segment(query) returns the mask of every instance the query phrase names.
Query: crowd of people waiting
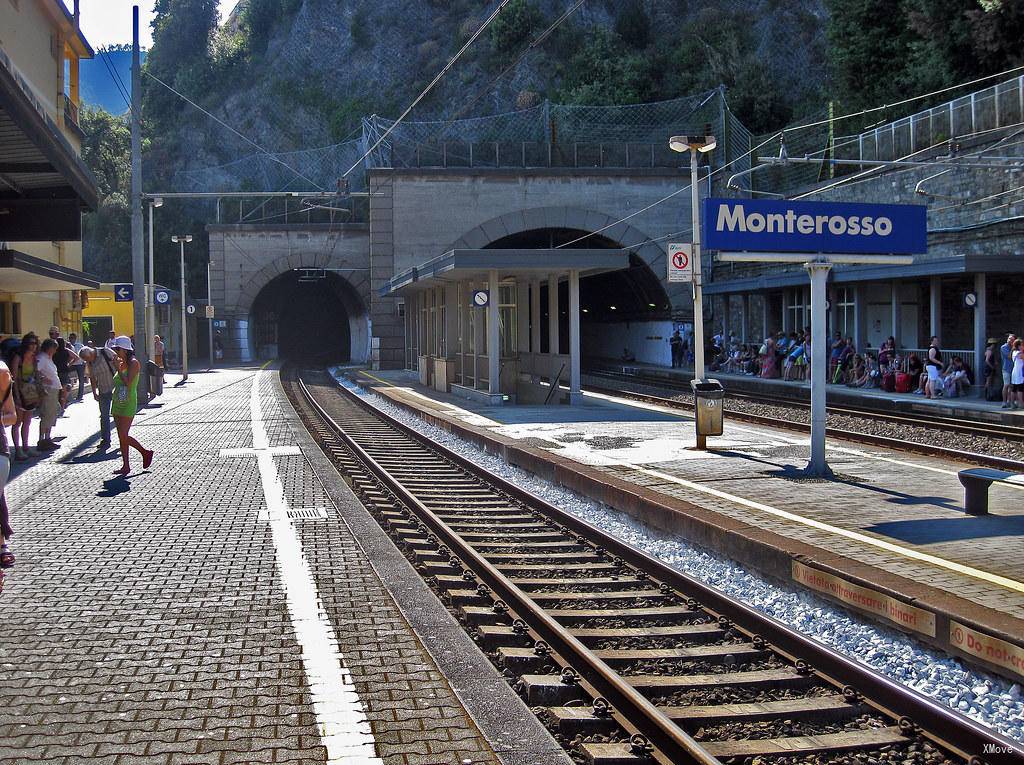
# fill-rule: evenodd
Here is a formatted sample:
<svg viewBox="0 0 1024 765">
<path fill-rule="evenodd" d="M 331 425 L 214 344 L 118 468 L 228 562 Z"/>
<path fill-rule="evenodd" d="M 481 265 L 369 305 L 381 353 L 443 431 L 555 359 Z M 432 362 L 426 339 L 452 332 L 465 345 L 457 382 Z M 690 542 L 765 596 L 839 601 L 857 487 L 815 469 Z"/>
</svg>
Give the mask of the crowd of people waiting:
<svg viewBox="0 0 1024 765">
<path fill-rule="evenodd" d="M 75 332 L 63 339 L 58 327 L 51 326 L 44 341 L 31 331 L 20 339 L 9 339 L 0 344 L 0 499 L 0 569 L 12 567 L 16 561 L 9 542 L 13 535 L 8 504 L 4 493 L 12 461 L 20 462 L 51 453 L 61 448 L 54 438 L 56 422 L 71 404 L 82 401 L 87 380 L 99 410 L 101 438 L 97 449 L 105 452 L 111 445 L 111 416 L 118 432 L 122 466 L 113 473 L 122 476 L 129 474 L 129 448 L 135 448 L 142 456 L 144 469 L 150 466 L 154 455 L 128 434 L 138 408 L 137 389 L 140 367 L 131 338 L 111 333 L 105 345 L 99 348 L 79 342 Z M 38 439 L 34 448 L 29 444 L 31 423 L 37 416 L 38 420 Z M 162 353 L 163 345 L 157 335 L 157 348 Z M 72 374 L 78 387 L 75 395 Z M 7 436 L 8 426 L 11 430 L 10 442 Z"/>
<path fill-rule="evenodd" d="M 827 382 L 855 388 L 876 388 L 889 392 L 918 394 L 930 398 L 953 398 L 967 396 L 975 382 L 975 373 L 961 355 L 950 356 L 942 351 L 938 337 L 932 337 L 923 358 L 915 352 L 903 354 L 897 349 L 895 338 L 890 335 L 877 351 L 858 352 L 853 339 L 836 332 L 829 344 Z M 804 380 L 808 378 L 811 358 L 811 330 L 807 328 L 802 332 L 778 332 L 765 338 L 761 344 L 744 344 L 720 334 L 713 336 L 707 356 L 709 371 L 760 377 L 765 379 Z M 989 401 L 1001 401 L 1003 408 L 1024 408 L 1024 340 L 1011 334 L 1002 345 L 994 337 L 987 340 L 982 396 Z"/>
</svg>

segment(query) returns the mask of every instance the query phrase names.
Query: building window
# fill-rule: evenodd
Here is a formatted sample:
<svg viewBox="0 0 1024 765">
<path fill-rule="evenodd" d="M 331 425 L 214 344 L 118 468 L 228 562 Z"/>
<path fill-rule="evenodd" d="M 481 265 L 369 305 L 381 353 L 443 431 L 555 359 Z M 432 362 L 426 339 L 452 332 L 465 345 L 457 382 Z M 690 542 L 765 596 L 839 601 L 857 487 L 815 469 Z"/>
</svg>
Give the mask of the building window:
<svg viewBox="0 0 1024 765">
<path fill-rule="evenodd" d="M 804 289 L 788 290 L 786 298 L 786 320 L 784 329 L 789 332 L 800 331 L 809 326 L 810 310 L 808 294 Z"/>
<path fill-rule="evenodd" d="M 843 287 L 837 289 L 835 293 L 836 303 L 836 312 L 835 316 L 836 324 L 833 331 L 840 331 L 843 335 L 848 337 L 855 335 L 855 289 Z"/>
<path fill-rule="evenodd" d="M 504 284 L 499 286 L 499 321 L 500 353 L 501 358 L 511 358 L 517 355 L 517 318 L 516 289 L 514 284 Z"/>
<path fill-rule="evenodd" d="M 12 302 L 2 302 L 0 305 L 0 334 L 21 335 L 20 304 Z"/>
</svg>

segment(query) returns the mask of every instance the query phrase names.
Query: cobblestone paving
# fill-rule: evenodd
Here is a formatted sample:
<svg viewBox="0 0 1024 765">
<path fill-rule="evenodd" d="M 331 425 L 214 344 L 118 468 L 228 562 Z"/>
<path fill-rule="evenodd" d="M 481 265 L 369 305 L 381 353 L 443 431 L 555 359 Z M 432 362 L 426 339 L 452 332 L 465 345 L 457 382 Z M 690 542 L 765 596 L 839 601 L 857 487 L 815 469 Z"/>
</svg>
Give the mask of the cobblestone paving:
<svg viewBox="0 0 1024 765">
<path fill-rule="evenodd" d="M 58 431 L 69 435 L 60 453 L 19 475 L 9 487 L 19 564 L 7 575 L 0 601 L 0 762 L 29 764 L 194 765 L 241 763 L 309 763 L 326 762 L 294 632 L 275 568 L 274 548 L 268 524 L 258 518 L 265 505 L 255 458 L 219 456 L 221 448 L 252 447 L 249 409 L 252 369 L 193 376 L 194 384 L 166 393 L 162 408 L 140 416 L 135 436 L 158 451 L 151 472 L 136 471 L 126 480 L 108 480 L 117 463 L 116 453 L 96 456 L 89 443 L 95 412 L 91 401 L 72 407 L 72 419 L 59 422 Z M 334 512 L 328 520 L 296 522 L 323 601 L 388 765 L 497 761 L 407 625 L 342 520 Z M 303 457 L 276 457 L 290 508 L 326 507 L 330 501 Z M 285 403 L 264 373 L 261 394 L 270 445 L 292 443 Z"/>
</svg>

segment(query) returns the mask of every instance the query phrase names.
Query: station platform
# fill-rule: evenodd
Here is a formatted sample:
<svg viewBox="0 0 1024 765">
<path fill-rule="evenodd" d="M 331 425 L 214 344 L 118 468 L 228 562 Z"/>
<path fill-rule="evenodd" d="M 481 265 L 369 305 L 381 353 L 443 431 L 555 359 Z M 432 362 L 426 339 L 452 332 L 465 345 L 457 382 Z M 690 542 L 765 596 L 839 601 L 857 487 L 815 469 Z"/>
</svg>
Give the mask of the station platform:
<svg viewBox="0 0 1024 765">
<path fill-rule="evenodd" d="M 236 368 L 195 375 L 138 415 L 132 434 L 157 452 L 151 468 L 117 479 L 118 453 L 97 451 L 97 408 L 91 400 L 72 405 L 54 430 L 63 447 L 52 456 L 19 466 L 8 488 L 17 565 L 4 573 L 0 612 L 0 762 L 15 764 L 196 765 L 240 763 L 334 763 L 338 765 L 445 765 L 545 763 L 571 765 L 569 760 L 348 489 L 298 421 L 272 369 Z"/>
<path fill-rule="evenodd" d="M 1002 409 L 1000 402 L 989 402 L 979 397 L 976 387 L 970 395 L 965 397 L 929 399 L 922 395 L 888 392 L 877 389 L 850 388 L 844 385 L 831 384 L 826 387 L 827 401 L 832 405 L 865 407 L 884 412 L 908 414 L 920 413 L 983 422 L 991 422 L 1024 427 L 1024 409 Z M 750 395 L 762 395 L 806 402 L 810 401 L 810 382 L 763 378 L 732 373 L 707 371 L 707 376 L 720 380 L 727 391 Z M 667 367 L 650 364 L 604 359 L 591 359 L 583 373 L 604 371 L 665 381 L 674 387 L 681 386 L 688 391 L 693 369 Z"/>
<path fill-rule="evenodd" d="M 1024 487 L 992 486 L 989 516 L 965 516 L 957 466 L 928 457 L 830 440 L 826 454 L 837 481 L 800 477 L 809 448 L 808 436 L 727 421 L 723 437 L 708 439 L 709 451 L 696 451 L 692 418 L 677 410 L 587 393 L 583 405 L 484 407 L 422 386 L 407 372 L 358 372 L 358 383 L 431 423 L 459 435 L 526 470 L 628 514 L 655 529 L 668 531 L 777 579 L 807 589 L 951 653 L 962 655 L 1018 682 L 1024 674 Z"/>
</svg>

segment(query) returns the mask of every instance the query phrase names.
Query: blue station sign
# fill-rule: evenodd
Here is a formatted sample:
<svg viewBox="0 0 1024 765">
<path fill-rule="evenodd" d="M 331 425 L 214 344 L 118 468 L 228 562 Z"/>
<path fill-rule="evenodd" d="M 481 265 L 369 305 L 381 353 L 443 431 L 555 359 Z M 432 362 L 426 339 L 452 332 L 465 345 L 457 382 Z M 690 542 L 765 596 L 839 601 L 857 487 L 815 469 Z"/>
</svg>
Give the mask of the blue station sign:
<svg viewBox="0 0 1024 765">
<path fill-rule="evenodd" d="M 704 248 L 722 251 L 793 252 L 860 254 L 914 254 L 927 252 L 927 234 L 926 205 L 903 205 L 711 198 L 704 201 Z"/>
</svg>

